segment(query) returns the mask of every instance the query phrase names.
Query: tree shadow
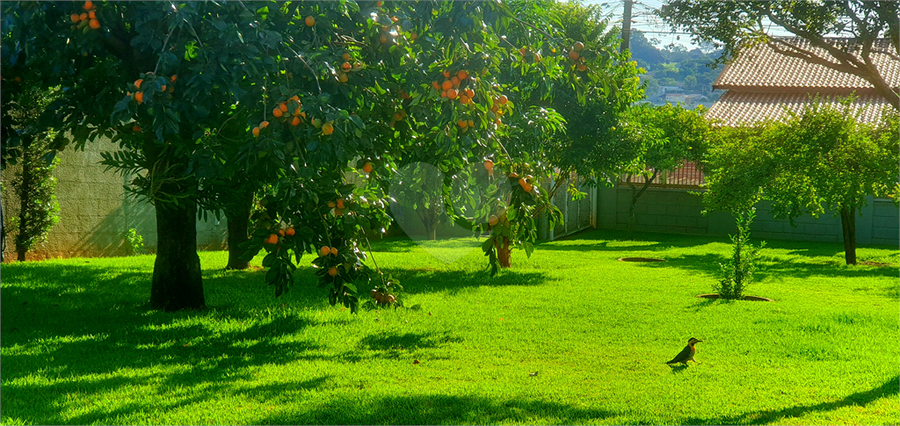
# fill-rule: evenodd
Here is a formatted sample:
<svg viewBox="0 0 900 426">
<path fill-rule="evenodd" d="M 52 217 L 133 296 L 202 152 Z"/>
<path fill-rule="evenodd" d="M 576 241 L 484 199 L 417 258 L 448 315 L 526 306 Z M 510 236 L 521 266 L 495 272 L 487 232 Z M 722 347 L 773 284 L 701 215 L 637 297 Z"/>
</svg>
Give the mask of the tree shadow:
<svg viewBox="0 0 900 426">
<path fill-rule="evenodd" d="M 170 313 L 150 309 L 144 295 L 149 295 L 149 274 L 95 266 L 67 264 L 4 270 L 2 294 L 3 306 L 0 324 L 4 348 L 20 348 L 2 351 L 3 373 L 4 413 L 27 413 L 31 422 L 42 424 L 90 424 L 140 412 L 166 409 L 136 401 L 107 413 L 98 409 L 74 418 L 66 417 L 58 410 L 70 395 L 101 395 L 153 382 L 160 389 L 201 389 L 178 399 L 174 408 L 195 402 L 215 399 L 217 392 L 230 389 L 235 380 L 248 379 L 253 366 L 288 364 L 320 348 L 314 341 L 296 339 L 299 330 L 318 324 L 314 320 L 280 308 L 280 304 L 311 301 L 317 296 L 301 291 L 270 303 L 259 303 L 262 271 L 222 273 L 204 281 L 212 300 L 226 301 L 221 308 Z M 51 384 L 22 379 L 35 374 L 57 377 Z M 138 374 L 123 376 L 116 371 L 132 369 Z M 202 318 L 212 318 L 217 321 L 203 322 Z"/>
<path fill-rule="evenodd" d="M 447 292 L 451 294 L 455 294 L 468 289 L 485 286 L 492 287 L 515 286 L 536 286 L 545 283 L 549 277 L 544 273 L 527 271 L 506 270 L 491 278 L 489 271 L 464 271 L 452 270 L 448 271 L 432 270 L 415 270 L 391 268 L 384 271 L 398 279 L 403 286 L 405 292 L 412 294 L 439 292 Z"/>
<path fill-rule="evenodd" d="M 758 262 L 755 274 L 757 278 L 770 277 L 777 279 L 783 277 L 802 279 L 826 276 L 831 277 L 856 278 L 864 277 L 873 278 L 895 278 L 899 275 L 897 267 L 880 267 L 858 266 L 824 263 L 817 262 L 810 258 L 792 258 L 786 259 L 769 256 L 761 256 Z M 717 276 L 720 270 L 719 265 L 730 261 L 727 257 L 720 254 L 709 253 L 700 255 L 694 254 L 684 254 L 674 257 L 669 257 L 665 263 L 648 263 L 640 264 L 641 267 L 656 268 L 677 268 L 710 276 Z"/>
<path fill-rule="evenodd" d="M 787 419 L 799 417 L 808 413 L 833 411 L 848 406 L 864 406 L 879 399 L 895 396 L 900 392 L 900 374 L 890 379 L 880 386 L 866 391 L 857 392 L 837 401 L 827 402 L 811 405 L 794 406 L 778 410 L 755 411 L 733 416 L 719 417 L 711 419 L 692 418 L 684 420 L 684 424 L 764 424 L 776 422 L 783 423 Z"/>
<path fill-rule="evenodd" d="M 537 419 L 557 424 L 596 423 L 622 414 L 599 409 L 581 408 L 555 402 L 540 400 L 489 398 L 470 396 L 414 395 L 384 397 L 347 404 L 341 401 L 330 401 L 323 406 L 308 411 L 286 412 L 273 414 L 256 419 L 253 423 L 260 424 L 465 424 L 533 423 Z M 654 423 L 646 419 L 633 422 L 644 424 Z"/>
</svg>

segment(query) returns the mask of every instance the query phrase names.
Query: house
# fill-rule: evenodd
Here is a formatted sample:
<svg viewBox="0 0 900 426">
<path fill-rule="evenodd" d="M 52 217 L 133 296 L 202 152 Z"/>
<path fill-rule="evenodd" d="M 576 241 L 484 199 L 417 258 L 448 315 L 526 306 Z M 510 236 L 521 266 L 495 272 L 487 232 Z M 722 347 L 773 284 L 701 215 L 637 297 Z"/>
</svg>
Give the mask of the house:
<svg viewBox="0 0 900 426">
<path fill-rule="evenodd" d="M 767 44 L 760 44 L 744 52 L 734 61 L 726 65 L 722 72 L 713 84 L 713 89 L 727 91 L 711 106 L 706 118 L 717 120 L 723 125 L 732 126 L 757 122 L 767 118 L 776 119 L 785 116 L 785 109 L 800 113 L 818 94 L 824 102 L 837 103 L 840 98 L 855 94 L 858 98 L 850 105 L 854 112 L 862 111 L 860 121 L 865 122 L 876 122 L 885 108 L 892 108 L 886 99 L 879 95 L 871 84 L 859 77 L 798 58 L 779 53 Z M 900 60 L 885 54 L 872 53 L 873 62 L 890 86 L 896 88 L 900 85 Z M 808 40 L 797 38 L 784 38 L 783 40 L 824 57 L 830 57 L 823 49 L 812 46 Z M 893 51 L 888 39 L 876 41 L 875 50 Z M 852 43 L 849 39 L 832 40 L 837 43 Z"/>
<path fill-rule="evenodd" d="M 896 113 L 886 99 L 878 94 L 870 83 L 856 76 L 780 53 L 766 44 L 760 44 L 744 52 L 734 61 L 724 67 L 712 88 L 726 91 L 707 111 L 706 117 L 718 121 L 720 125 L 734 126 L 785 117 L 787 110 L 801 112 L 819 96 L 822 102 L 835 103 L 852 94 L 857 95 L 850 108 L 859 113 L 861 122 L 876 123 L 885 109 Z M 733 232 L 733 219 L 726 213 L 716 211 L 702 216 L 700 198 L 690 194 L 701 188 L 703 176 L 692 163 L 680 169 L 665 172 L 666 179 L 648 189 L 636 207 L 636 222 L 638 229 L 646 231 L 722 235 Z M 796 219 L 797 227 L 790 226 L 786 220 L 775 219 L 767 210 L 765 202 L 753 226 L 754 237 L 829 242 L 839 242 L 842 236 L 840 219 L 827 215 L 814 218 L 808 214 Z M 892 200 L 870 199 L 857 221 L 857 241 L 861 244 L 898 244 L 900 231 L 900 215 Z M 619 187 L 603 190 L 599 195 L 600 201 L 598 219 L 601 228 L 623 229 L 627 226 L 630 189 L 620 183 Z M 872 54 L 873 61 L 888 84 L 896 90 L 900 85 L 900 60 L 894 55 Z M 824 53 L 804 39 L 786 38 L 781 39 L 813 52 Z M 874 50 L 893 51 L 888 40 L 877 40 Z M 837 43 L 852 43 L 852 40 L 833 40 Z"/>
</svg>

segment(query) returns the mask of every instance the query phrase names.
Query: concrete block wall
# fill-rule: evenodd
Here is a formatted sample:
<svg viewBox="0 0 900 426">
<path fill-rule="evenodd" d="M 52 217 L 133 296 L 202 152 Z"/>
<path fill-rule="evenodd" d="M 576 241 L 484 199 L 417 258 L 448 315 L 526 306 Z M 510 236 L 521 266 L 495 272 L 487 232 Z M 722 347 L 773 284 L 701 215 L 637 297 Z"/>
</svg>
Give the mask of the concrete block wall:
<svg viewBox="0 0 900 426">
<path fill-rule="evenodd" d="M 112 256 L 127 254 L 125 234 L 131 227 L 143 236 L 145 247 L 151 251 L 155 250 L 157 243 L 155 209 L 151 204 L 135 199 L 125 191 L 124 186 L 132 178 L 125 178 L 113 171 L 105 171 L 105 167 L 99 164 L 101 152 L 116 150 L 116 145 L 106 140 L 88 143 L 84 151 L 67 150 L 59 154 L 60 162 L 54 172 L 57 182 L 56 194 L 60 207 L 60 221 L 50 230 L 47 241 L 28 253 L 29 260 L 65 257 Z M 4 218 L 7 222 L 7 235 L 5 259 L 15 259 L 14 236 L 9 226 L 9 219 L 18 214 L 18 198 L 13 195 L 9 184 L 17 171 L 17 167 L 10 167 L 2 173 Z M 210 221 L 198 223 L 198 245 L 200 249 L 223 249 L 227 240 L 227 226 L 224 219 L 219 223 L 212 217 Z"/>
<path fill-rule="evenodd" d="M 723 236 L 734 233 L 736 229 L 733 217 L 725 212 L 713 212 L 702 216 L 702 202 L 697 190 L 658 188 L 649 188 L 638 201 L 635 210 L 635 231 Z M 777 239 L 822 242 L 842 242 L 842 229 L 840 219 L 828 211 L 816 218 L 808 214 L 795 218 L 793 227 L 787 219 L 776 219 L 771 212 L 771 203 L 764 201 L 757 204 L 757 216 L 751 228 L 754 237 L 762 239 Z M 861 210 L 856 222 L 858 244 L 900 245 L 900 210 L 891 200 L 868 198 L 866 207 Z M 606 229 L 627 229 L 629 221 L 628 213 L 632 192 L 628 187 L 602 188 L 598 197 L 598 227 Z"/>
</svg>

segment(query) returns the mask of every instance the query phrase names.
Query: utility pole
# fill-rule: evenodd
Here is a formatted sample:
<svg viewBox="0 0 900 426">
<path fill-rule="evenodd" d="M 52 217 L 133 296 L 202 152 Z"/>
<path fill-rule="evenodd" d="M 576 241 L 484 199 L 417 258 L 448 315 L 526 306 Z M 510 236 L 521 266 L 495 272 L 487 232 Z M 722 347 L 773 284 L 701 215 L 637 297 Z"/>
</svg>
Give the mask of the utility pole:
<svg viewBox="0 0 900 426">
<path fill-rule="evenodd" d="M 622 40 L 620 48 L 620 53 L 630 48 L 631 23 L 632 19 L 633 0 L 625 0 L 624 8 L 624 12 L 622 32 Z"/>
</svg>

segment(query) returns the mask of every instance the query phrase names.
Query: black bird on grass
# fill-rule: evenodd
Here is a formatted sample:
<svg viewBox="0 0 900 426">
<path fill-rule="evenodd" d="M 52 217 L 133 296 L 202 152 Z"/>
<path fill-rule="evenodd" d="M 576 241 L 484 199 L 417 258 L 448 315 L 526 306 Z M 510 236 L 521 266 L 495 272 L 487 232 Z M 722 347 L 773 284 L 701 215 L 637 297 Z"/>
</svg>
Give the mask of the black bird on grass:
<svg viewBox="0 0 900 426">
<path fill-rule="evenodd" d="M 670 361 L 666 363 L 670 365 L 674 364 L 679 363 L 686 365 L 688 361 L 692 361 L 696 362 L 693 358 L 696 352 L 695 344 L 703 341 L 692 337 L 689 339 L 688 344 L 683 350 Z"/>
</svg>

